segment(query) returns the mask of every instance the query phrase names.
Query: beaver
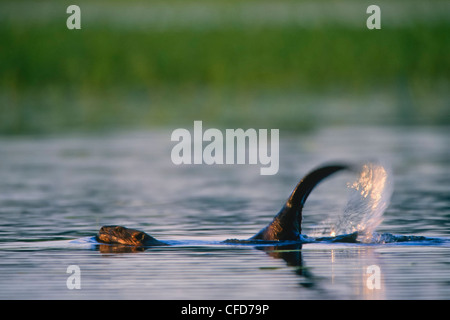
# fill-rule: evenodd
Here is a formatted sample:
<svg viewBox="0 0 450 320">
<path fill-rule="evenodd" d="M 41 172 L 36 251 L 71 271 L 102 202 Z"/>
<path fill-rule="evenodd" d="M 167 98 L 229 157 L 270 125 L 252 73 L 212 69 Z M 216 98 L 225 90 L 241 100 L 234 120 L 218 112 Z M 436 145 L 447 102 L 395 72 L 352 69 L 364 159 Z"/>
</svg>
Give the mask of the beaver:
<svg viewBox="0 0 450 320">
<path fill-rule="evenodd" d="M 103 243 L 107 243 L 127 245 L 136 246 L 156 246 L 167 245 L 144 232 L 134 229 L 127 228 L 122 226 L 104 226 L 100 228 L 100 229 L 96 237 L 96 241 Z"/>
<path fill-rule="evenodd" d="M 301 236 L 302 211 L 306 200 L 313 189 L 324 179 L 337 172 L 344 170 L 352 170 L 352 166 L 345 164 L 330 164 L 318 168 L 312 171 L 300 180 L 279 212 L 273 219 L 273 221 L 249 239 L 243 241 L 247 243 L 254 241 L 301 241 Z M 99 231 L 96 240 L 101 243 L 114 244 L 143 247 L 152 246 L 163 246 L 168 244 L 158 240 L 144 232 L 120 226 L 111 225 L 113 226 L 103 226 Z M 237 240 L 225 240 L 224 242 L 236 243 Z"/>
</svg>

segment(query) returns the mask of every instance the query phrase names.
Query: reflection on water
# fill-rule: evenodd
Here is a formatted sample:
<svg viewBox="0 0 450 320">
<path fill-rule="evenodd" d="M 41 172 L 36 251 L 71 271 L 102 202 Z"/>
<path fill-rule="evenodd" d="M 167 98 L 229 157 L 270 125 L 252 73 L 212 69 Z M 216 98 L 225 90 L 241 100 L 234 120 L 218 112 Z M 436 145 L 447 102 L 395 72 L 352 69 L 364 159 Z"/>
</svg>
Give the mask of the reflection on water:
<svg viewBox="0 0 450 320">
<path fill-rule="evenodd" d="M 449 277 L 450 249 L 448 243 L 425 243 L 417 242 L 376 244 L 332 243 L 307 243 L 302 246 L 285 247 L 218 244 L 223 240 L 231 238 L 247 239 L 270 222 L 300 178 L 311 169 L 326 161 L 336 159 L 357 161 L 380 158 L 391 164 L 395 185 L 390 204 L 382 218 L 375 214 L 358 223 L 366 230 L 376 227 L 377 232 L 384 233 L 449 238 L 450 233 L 449 198 L 449 136 L 447 130 L 373 129 L 334 129 L 293 136 L 280 135 L 280 172 L 274 176 L 260 176 L 259 168 L 248 165 L 230 166 L 174 166 L 170 160 L 170 132 L 165 132 L 48 138 L 1 138 L 0 143 L 0 269 L 0 298 L 43 299 L 137 299 L 424 299 L 450 299 Z M 324 221 L 337 221 L 346 213 L 383 210 L 391 193 L 384 194 L 379 187 L 389 182 L 389 174 L 368 166 L 357 184 L 348 185 L 349 176 L 337 177 L 326 181 L 311 194 L 304 211 L 304 230 L 309 236 Z M 89 240 L 101 225 L 122 225 L 142 230 L 163 241 L 167 240 L 175 246 L 126 252 L 110 246 L 99 248 Z M 81 272 L 81 290 L 69 290 L 66 285 L 68 265 L 79 265 Z M 369 272 L 372 265 L 379 268 L 379 278 Z M 364 181 L 380 181 L 366 190 Z M 370 286 L 379 281 L 379 289 Z"/>
</svg>

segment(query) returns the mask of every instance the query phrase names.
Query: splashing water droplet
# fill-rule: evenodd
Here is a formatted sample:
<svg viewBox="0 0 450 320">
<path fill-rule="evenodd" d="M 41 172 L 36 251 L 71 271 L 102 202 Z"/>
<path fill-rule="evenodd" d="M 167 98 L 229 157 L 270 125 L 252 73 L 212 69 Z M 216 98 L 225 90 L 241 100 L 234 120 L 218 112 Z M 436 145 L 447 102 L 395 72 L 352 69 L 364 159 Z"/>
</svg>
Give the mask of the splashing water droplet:
<svg viewBox="0 0 450 320">
<path fill-rule="evenodd" d="M 347 184 L 350 194 L 348 201 L 342 213 L 335 220 L 329 219 L 321 223 L 322 227 L 316 230 L 315 236 L 319 236 L 327 234 L 333 236 L 358 232 L 358 240 L 362 242 L 371 242 L 376 227 L 382 222 L 384 213 L 389 204 L 393 189 L 392 176 L 387 168 L 379 163 L 370 162 L 364 164 L 360 167 L 358 175 L 355 181 Z"/>
</svg>

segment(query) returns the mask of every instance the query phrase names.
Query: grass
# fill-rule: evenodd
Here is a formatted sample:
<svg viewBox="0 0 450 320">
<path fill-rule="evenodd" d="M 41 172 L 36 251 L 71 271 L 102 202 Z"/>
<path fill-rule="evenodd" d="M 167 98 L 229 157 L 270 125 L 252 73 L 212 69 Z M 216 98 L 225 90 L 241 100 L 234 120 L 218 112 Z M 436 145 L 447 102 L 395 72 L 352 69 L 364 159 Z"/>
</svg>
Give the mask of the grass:
<svg viewBox="0 0 450 320">
<path fill-rule="evenodd" d="M 320 123 L 321 119 L 312 109 L 321 107 L 307 97 L 360 95 L 382 92 L 402 100 L 413 100 L 416 107 L 410 109 L 402 107 L 402 103 L 393 103 L 393 122 L 408 121 L 414 123 L 450 124 L 446 89 L 450 75 L 450 40 L 450 24 L 443 22 L 372 31 L 367 29 L 341 25 L 327 25 L 314 28 L 304 28 L 294 25 L 264 27 L 258 26 L 237 28 L 233 26 L 202 30 L 196 29 L 113 29 L 100 24 L 76 31 L 69 31 L 54 21 L 36 26 L 7 22 L 0 23 L 0 133 L 34 133 L 58 131 L 68 129 L 96 129 L 140 126 L 145 127 L 192 124 L 194 119 L 207 120 L 217 126 L 285 127 L 292 129 L 305 129 Z M 426 98 L 430 96 L 436 100 L 432 106 Z"/>
<path fill-rule="evenodd" d="M 152 32 L 148 31 L 121 32 L 99 28 L 87 31 L 69 32 L 60 27 L 52 26 L 28 30 L 10 26 L 0 30 L 0 66 L 2 73 L 0 85 L 20 88 L 43 86 L 62 85 L 106 89 L 112 86 L 143 87 L 166 85 L 219 86 L 245 88 L 257 86 L 280 87 L 291 87 L 300 86 L 313 89 L 340 84 L 353 87 L 366 87 L 381 81 L 395 82 L 400 75 L 414 81 L 429 81 L 449 78 L 450 67 L 448 34 L 450 30 L 450 25 L 423 28 L 418 26 L 412 28 L 375 32 L 369 30 L 338 27 L 315 30 L 292 28 L 241 30 L 215 30 L 207 32 L 181 31 Z"/>
</svg>

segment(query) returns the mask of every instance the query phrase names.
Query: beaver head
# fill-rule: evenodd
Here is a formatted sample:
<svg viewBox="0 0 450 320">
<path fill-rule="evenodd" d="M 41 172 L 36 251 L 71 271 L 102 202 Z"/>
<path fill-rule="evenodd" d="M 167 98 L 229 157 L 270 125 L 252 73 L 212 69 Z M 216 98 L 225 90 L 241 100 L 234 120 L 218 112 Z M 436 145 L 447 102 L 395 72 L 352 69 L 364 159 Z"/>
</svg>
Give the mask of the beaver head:
<svg viewBox="0 0 450 320">
<path fill-rule="evenodd" d="M 163 245 L 165 244 L 159 241 L 147 234 L 141 231 L 120 226 L 102 226 L 96 238 L 100 242 L 114 244 L 119 244 L 135 246 L 144 246 Z"/>
</svg>

